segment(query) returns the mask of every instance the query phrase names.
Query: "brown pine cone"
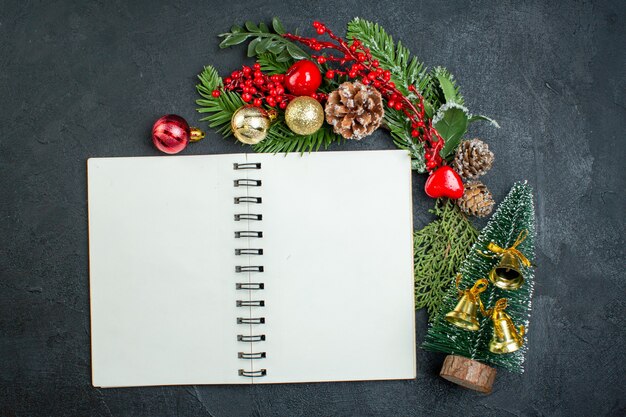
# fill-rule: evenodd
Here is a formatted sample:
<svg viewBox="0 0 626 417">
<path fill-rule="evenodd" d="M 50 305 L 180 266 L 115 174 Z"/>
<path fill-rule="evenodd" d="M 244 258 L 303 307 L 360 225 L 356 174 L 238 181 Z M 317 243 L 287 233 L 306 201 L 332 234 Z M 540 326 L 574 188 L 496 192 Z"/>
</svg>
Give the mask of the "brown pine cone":
<svg viewBox="0 0 626 417">
<path fill-rule="evenodd" d="M 384 108 L 381 94 L 375 87 L 365 85 L 357 81 L 358 82 L 345 82 L 329 95 L 325 108 L 326 120 L 334 128 L 334 132 L 348 139 L 360 140 L 369 135 L 380 126 L 384 113 Z"/>
<path fill-rule="evenodd" d="M 463 141 L 458 147 L 455 158 L 452 165 L 457 173 L 466 179 L 475 179 L 484 174 L 491 168 L 494 160 L 494 155 L 489 149 L 487 144 L 479 139 Z"/>
<path fill-rule="evenodd" d="M 465 184 L 465 188 L 463 196 L 456 201 L 461 210 L 466 214 L 478 217 L 484 217 L 488 215 L 492 212 L 495 203 L 491 193 L 483 183 L 479 181 L 471 181 Z"/>
</svg>

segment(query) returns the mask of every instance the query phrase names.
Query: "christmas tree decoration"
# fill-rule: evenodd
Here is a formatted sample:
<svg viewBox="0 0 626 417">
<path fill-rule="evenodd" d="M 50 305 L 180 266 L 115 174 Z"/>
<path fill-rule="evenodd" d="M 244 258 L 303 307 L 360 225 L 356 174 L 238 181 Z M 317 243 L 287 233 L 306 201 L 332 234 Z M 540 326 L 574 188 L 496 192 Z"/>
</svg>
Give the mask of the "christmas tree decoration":
<svg viewBox="0 0 626 417">
<path fill-rule="evenodd" d="M 452 164 L 453 169 L 464 179 L 475 179 L 483 175 L 490 170 L 494 161 L 494 155 L 489 149 L 488 145 L 479 139 L 472 139 L 461 142 L 456 151 L 456 155 Z"/>
<path fill-rule="evenodd" d="M 519 332 L 516 328 L 510 316 L 504 311 L 507 307 L 507 298 L 501 298 L 496 303 L 494 307 L 488 310 L 485 315 L 492 319 L 494 331 L 492 340 L 489 345 L 490 352 L 497 354 L 505 354 L 514 352 L 520 349 L 524 342 L 525 328 L 523 325 L 519 326 Z"/>
<path fill-rule="evenodd" d="M 152 130 L 152 141 L 155 147 L 161 151 L 168 154 L 176 154 L 186 148 L 190 138 L 190 128 L 186 120 L 180 116 L 172 114 L 168 114 L 158 119 L 154 124 Z"/>
<path fill-rule="evenodd" d="M 435 314 L 439 308 L 447 291 L 453 284 L 453 277 L 478 236 L 478 231 L 467 218 L 451 200 L 445 199 L 436 200 L 435 207 L 431 211 L 438 218 L 421 229 L 414 232 L 414 268 L 416 309 L 427 308 L 430 321 L 435 318 Z"/>
<path fill-rule="evenodd" d="M 528 234 L 528 230 L 523 230 L 511 247 L 505 249 L 492 242 L 487 246 L 487 250 L 495 254 L 500 260 L 499 264 L 491 270 L 489 277 L 490 281 L 497 287 L 506 290 L 516 290 L 524 283 L 524 277 L 521 269 L 521 265 L 528 267 L 531 265 L 529 260 L 517 248 L 526 238 Z"/>
<path fill-rule="evenodd" d="M 458 174 L 453 169 L 446 165 L 431 173 L 425 184 L 425 192 L 429 197 L 434 198 L 446 197 L 452 199 L 458 199 L 462 197 L 464 192 L 464 188 L 462 180 Z"/>
<path fill-rule="evenodd" d="M 474 331 L 478 330 L 480 326 L 477 317 L 478 312 L 484 313 L 484 307 L 480 298 L 480 294 L 486 290 L 489 282 L 485 279 L 478 279 L 471 288 L 464 291 L 459 291 L 460 299 L 454 309 L 445 315 L 445 319 L 449 322 L 458 327 L 465 330 Z M 459 275 L 457 281 L 457 286 L 460 279 Z"/>
<path fill-rule="evenodd" d="M 527 331 L 520 336 L 524 341 L 520 349 L 505 355 L 493 353 L 489 349 L 492 338 L 492 317 L 479 317 L 479 331 L 469 332 L 454 325 L 445 319 L 445 314 L 454 309 L 458 302 L 458 295 L 455 288 L 449 288 L 439 311 L 430 325 L 422 348 L 451 355 L 447 358 L 441 375 L 464 386 L 487 392 L 492 388 L 482 384 L 476 384 L 471 373 L 454 372 L 459 368 L 450 368 L 450 362 L 459 366 L 458 357 L 462 357 L 463 366 L 480 371 L 485 378 L 481 378 L 481 382 L 489 381 L 493 382 L 493 377 L 486 367 L 488 365 L 500 366 L 510 371 L 521 373 L 527 345 L 525 341 Z M 526 183 L 516 183 L 478 237 L 458 271 L 462 277 L 459 284 L 461 288 L 467 288 L 477 280 L 489 276 L 490 271 L 501 261 L 488 247 L 492 244 L 502 248 L 515 248 L 531 260 L 534 252 L 535 229 L 532 190 Z M 529 266 L 524 272 L 525 283 L 515 291 L 507 291 L 490 284 L 480 296 L 486 306 L 495 306 L 498 299 L 507 297 L 506 313 L 514 323 L 521 324 L 527 330 L 530 316 L 531 299 L 534 286 L 533 267 Z"/>
<path fill-rule="evenodd" d="M 495 204 L 491 193 L 483 183 L 479 181 L 470 181 L 472 182 L 465 183 L 463 196 L 457 200 L 457 204 L 464 213 L 471 216 L 484 217 L 491 213 Z"/>
<path fill-rule="evenodd" d="M 196 87 L 202 98 L 197 100 L 200 112 L 210 114 L 203 119 L 225 136 L 232 134 L 228 121 L 239 106 L 232 107 L 239 102 L 285 110 L 290 101 L 299 96 L 310 96 L 324 104 L 328 95 L 343 81 L 359 82 L 380 92 L 385 109 L 383 126 L 389 130 L 396 146 L 408 150 L 412 158 L 412 168 L 420 173 L 434 171 L 449 162 L 467 129 L 468 124 L 477 120 L 492 120 L 484 116 L 470 114 L 454 78 L 445 68 L 437 67 L 429 71 L 399 42 L 395 42 L 378 24 L 355 17 L 348 25 L 346 37 L 342 39 L 321 22 L 312 22 L 318 36 L 306 37 L 286 31 L 278 19 L 273 18 L 271 24 L 247 22 L 243 25 L 233 25 L 229 32 L 221 34 L 221 49 L 247 42 L 247 55 L 258 59 L 254 66 L 243 66 L 222 80 L 209 65 L 200 76 L 201 83 Z M 254 145 L 255 152 L 303 152 L 317 150 L 343 140 L 344 136 L 336 131 L 339 125 L 323 124 L 320 129 L 311 134 L 301 134 L 289 129 L 282 118 L 269 129 L 266 139 Z M 350 131 L 345 131 L 345 137 L 358 138 L 376 127 L 362 116 L 358 126 Z M 332 120 L 342 119 L 336 115 Z M 347 125 L 350 119 L 343 119 Z"/>
<path fill-rule="evenodd" d="M 325 109 L 326 119 L 327 123 L 333 126 L 334 132 L 347 139 L 351 139 L 360 140 L 369 135 L 379 127 L 383 119 L 384 111 L 382 96 L 376 88 L 357 82 L 346 82 L 340 85 L 336 90 L 329 94 Z"/>
<path fill-rule="evenodd" d="M 302 59 L 293 64 L 286 73 L 284 79 L 284 86 L 290 93 L 296 96 L 310 96 L 315 93 L 316 93 L 322 82 L 322 78 L 321 73 L 317 65 L 308 59 Z"/>
<path fill-rule="evenodd" d="M 285 122 L 289 128 L 295 133 L 299 135 L 312 135 L 321 128 L 324 121 L 324 110 L 318 101 L 310 97 L 302 96 L 294 99 L 290 102 L 285 111 Z"/>
<path fill-rule="evenodd" d="M 242 106 L 232 115 L 231 124 L 231 128 L 234 136 L 241 142 L 245 144 L 257 144 L 266 138 L 271 122 L 271 118 L 267 111 L 259 107 L 251 106 Z"/>
</svg>

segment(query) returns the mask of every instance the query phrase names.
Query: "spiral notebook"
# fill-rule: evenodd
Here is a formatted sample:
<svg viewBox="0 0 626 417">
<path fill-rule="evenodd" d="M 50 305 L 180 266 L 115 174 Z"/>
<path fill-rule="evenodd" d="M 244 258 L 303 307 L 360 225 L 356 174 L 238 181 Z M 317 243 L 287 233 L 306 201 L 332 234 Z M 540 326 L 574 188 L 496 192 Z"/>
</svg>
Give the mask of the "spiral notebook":
<svg viewBox="0 0 626 417">
<path fill-rule="evenodd" d="M 102 387 L 198 384 L 242 384 L 401 379 L 416 378 L 413 278 L 412 210 L 410 157 L 405 151 L 368 151 L 278 155 L 254 154 L 120 158 L 93 158 L 88 160 L 88 190 L 92 366 L 92 385 Z"/>
</svg>

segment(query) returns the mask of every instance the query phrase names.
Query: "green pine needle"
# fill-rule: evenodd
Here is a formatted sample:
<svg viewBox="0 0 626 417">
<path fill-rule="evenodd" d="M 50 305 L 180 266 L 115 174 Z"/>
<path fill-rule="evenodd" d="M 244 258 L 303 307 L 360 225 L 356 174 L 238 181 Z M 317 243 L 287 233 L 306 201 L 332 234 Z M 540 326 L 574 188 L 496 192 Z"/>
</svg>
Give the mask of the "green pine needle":
<svg viewBox="0 0 626 417">
<path fill-rule="evenodd" d="M 478 236 L 478 232 L 468 219 L 451 200 L 438 200 L 431 212 L 439 218 L 414 233 L 414 269 L 416 309 L 427 308 L 429 316 L 433 320 L 442 302 L 447 291 L 454 282 L 454 276 L 461 262 L 467 255 L 470 248 Z"/>
<path fill-rule="evenodd" d="M 490 271 L 498 263 L 498 259 L 485 256 L 478 252 L 488 254 L 487 246 L 491 241 L 504 248 L 511 247 L 522 231 L 528 231 L 528 236 L 517 248 L 532 262 L 534 255 L 535 225 L 534 220 L 534 207 L 531 187 L 525 183 L 516 183 L 479 236 L 459 269 L 462 278 L 459 288 L 463 290 L 470 288 L 479 278 L 487 278 Z M 427 350 L 459 355 L 493 365 L 499 366 L 514 372 L 521 373 L 527 346 L 527 339 L 518 351 L 507 354 L 493 354 L 488 349 L 493 333 L 492 319 L 479 316 L 480 331 L 466 331 L 447 322 L 444 317 L 446 313 L 454 309 L 458 301 L 457 290 L 452 286 L 446 294 L 441 307 L 430 326 L 422 347 Z M 524 284 L 515 291 L 502 290 L 490 284 L 485 292 L 480 295 L 486 309 L 492 307 L 499 298 L 508 298 L 508 306 L 506 311 L 511 317 L 516 326 L 523 325 L 528 329 L 532 295 L 534 284 L 534 272 L 532 267 L 524 270 Z"/>
</svg>

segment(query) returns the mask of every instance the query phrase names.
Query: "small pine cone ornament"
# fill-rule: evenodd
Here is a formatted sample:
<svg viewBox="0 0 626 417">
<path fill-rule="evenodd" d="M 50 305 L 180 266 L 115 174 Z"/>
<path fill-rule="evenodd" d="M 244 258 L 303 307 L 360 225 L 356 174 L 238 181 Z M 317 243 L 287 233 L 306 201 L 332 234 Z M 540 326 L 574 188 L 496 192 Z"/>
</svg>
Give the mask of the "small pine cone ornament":
<svg viewBox="0 0 626 417">
<path fill-rule="evenodd" d="M 458 146 L 455 158 L 453 162 L 453 167 L 457 173 L 466 179 L 475 179 L 485 174 L 492 166 L 494 159 L 494 155 L 489 149 L 487 144 L 479 139 L 472 139 L 463 142 Z"/>
<path fill-rule="evenodd" d="M 456 201 L 461 210 L 466 214 L 478 217 L 484 217 L 488 215 L 492 212 L 495 203 L 491 193 L 483 183 L 479 181 L 471 181 L 465 184 L 465 188 L 463 196 Z"/>
<path fill-rule="evenodd" d="M 360 140 L 369 135 L 380 126 L 384 113 L 384 108 L 381 94 L 377 89 L 371 86 L 362 84 L 358 82 L 344 82 L 334 91 L 329 96 L 325 107 L 326 121 L 334 127 L 334 132 L 348 139 Z"/>
</svg>

